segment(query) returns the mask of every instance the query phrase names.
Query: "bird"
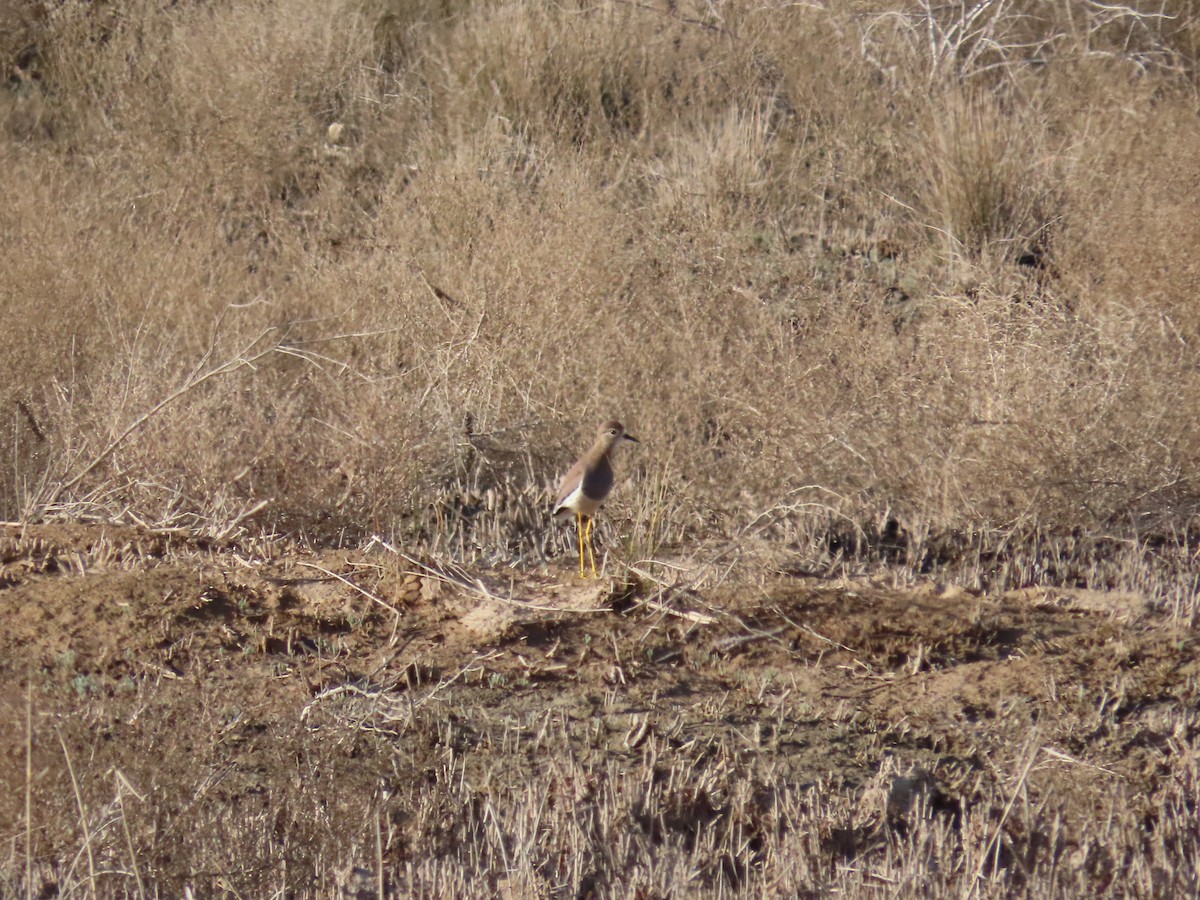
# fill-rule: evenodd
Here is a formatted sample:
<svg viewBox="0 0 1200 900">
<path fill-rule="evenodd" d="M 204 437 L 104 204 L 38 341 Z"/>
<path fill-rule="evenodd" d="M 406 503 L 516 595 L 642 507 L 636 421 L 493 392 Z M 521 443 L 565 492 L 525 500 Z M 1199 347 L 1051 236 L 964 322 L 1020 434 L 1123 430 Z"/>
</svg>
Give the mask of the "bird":
<svg viewBox="0 0 1200 900">
<path fill-rule="evenodd" d="M 627 433 L 621 423 L 611 419 L 601 427 L 591 448 L 573 464 L 561 481 L 552 515 L 557 520 L 564 521 L 572 515 L 576 520 L 580 562 L 580 578 L 586 578 L 584 563 L 584 548 L 586 542 L 593 577 L 598 577 L 592 541 L 593 518 L 611 491 L 614 481 L 612 458 L 617 447 L 627 441 L 639 442 L 637 438 Z"/>
</svg>

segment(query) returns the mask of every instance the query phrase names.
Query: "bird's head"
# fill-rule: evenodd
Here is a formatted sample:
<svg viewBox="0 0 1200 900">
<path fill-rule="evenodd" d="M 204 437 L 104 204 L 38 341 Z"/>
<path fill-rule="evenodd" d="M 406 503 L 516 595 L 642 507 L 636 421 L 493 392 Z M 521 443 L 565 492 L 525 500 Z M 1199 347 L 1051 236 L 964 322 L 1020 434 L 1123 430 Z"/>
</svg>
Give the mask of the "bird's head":
<svg viewBox="0 0 1200 900">
<path fill-rule="evenodd" d="M 615 420 L 610 420 L 601 427 L 598 437 L 599 441 L 603 443 L 608 451 L 627 441 L 639 442 L 637 438 L 627 433 L 621 423 Z"/>
</svg>

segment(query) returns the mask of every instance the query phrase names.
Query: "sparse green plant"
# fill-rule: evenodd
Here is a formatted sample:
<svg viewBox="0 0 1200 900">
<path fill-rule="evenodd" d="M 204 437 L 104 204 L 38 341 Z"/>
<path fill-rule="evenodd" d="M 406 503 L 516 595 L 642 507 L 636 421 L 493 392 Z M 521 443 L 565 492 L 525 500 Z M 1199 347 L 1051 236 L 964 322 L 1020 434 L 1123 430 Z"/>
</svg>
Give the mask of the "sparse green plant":
<svg viewBox="0 0 1200 900">
<path fill-rule="evenodd" d="M 98 680 L 94 675 L 85 673 L 80 673 L 73 678 L 71 682 L 72 688 L 78 696 L 82 698 L 100 691 L 100 684 Z"/>
</svg>

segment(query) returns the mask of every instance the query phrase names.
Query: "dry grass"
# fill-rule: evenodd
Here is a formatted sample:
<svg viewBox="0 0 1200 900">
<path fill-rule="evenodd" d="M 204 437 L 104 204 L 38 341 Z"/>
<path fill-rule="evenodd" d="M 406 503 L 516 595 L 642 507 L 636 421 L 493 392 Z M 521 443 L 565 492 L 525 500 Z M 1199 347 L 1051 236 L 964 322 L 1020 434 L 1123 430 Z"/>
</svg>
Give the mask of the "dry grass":
<svg viewBox="0 0 1200 900">
<path fill-rule="evenodd" d="M 373 532 L 465 561 L 526 564 L 569 553 L 569 536 L 547 529 L 546 491 L 599 421 L 617 414 L 645 443 L 623 459 L 623 481 L 600 539 L 622 561 L 685 553 L 727 561 L 766 541 L 785 569 L 841 574 L 887 569 L 901 582 L 922 574 L 996 591 L 1032 583 L 1139 591 L 1181 625 L 1196 622 L 1195 531 L 1200 432 L 1186 400 L 1200 389 L 1195 147 L 1198 26 L 1194 4 L 985 3 L 721 4 L 426 0 L 261 0 L 244 4 L 15 2 L 0 8 L 0 300 L 7 341 L 0 363 L 0 519 L 137 521 L 225 540 L 277 532 L 319 545 L 358 543 Z M 681 844 L 669 865 L 677 876 L 708 851 Z M 990 852 L 980 837 L 971 866 Z"/>
<path fill-rule="evenodd" d="M 1079 7 L 1050 12 L 1013 2 L 937 7 L 659 7 L 620 3 L 314 4 L 284 0 L 228 8 L 14 4 L 6 61 L 3 295 L 11 336 L 3 373 L 5 418 L 0 514 L 9 519 L 71 515 L 307 534 L 323 542 L 381 531 L 470 554 L 521 559 L 547 551 L 536 499 L 597 420 L 618 413 L 650 439 L 632 467 L 671 489 L 669 506 L 649 512 L 664 540 L 729 537 L 803 485 L 821 485 L 833 519 L 892 523 L 918 546 L 925 535 L 1097 533 L 1135 542 L 1173 540 L 1191 530 L 1200 435 L 1175 399 L 1194 390 L 1195 219 L 1192 14 Z M 465 419 L 491 442 L 466 454 Z M 229 373 L 192 385 L 196 375 L 221 362 Z M 235 366 L 246 345 L 268 354 Z M 87 467 L 135 422 L 99 466 Z"/>
</svg>

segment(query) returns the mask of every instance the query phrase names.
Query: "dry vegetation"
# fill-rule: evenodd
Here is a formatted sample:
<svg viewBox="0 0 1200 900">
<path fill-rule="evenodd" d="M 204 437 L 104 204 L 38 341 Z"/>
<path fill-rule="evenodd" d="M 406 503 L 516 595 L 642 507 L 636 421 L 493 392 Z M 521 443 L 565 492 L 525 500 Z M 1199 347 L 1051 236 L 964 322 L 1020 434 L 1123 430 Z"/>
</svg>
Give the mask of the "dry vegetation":
<svg viewBox="0 0 1200 900">
<path fill-rule="evenodd" d="M 0 560 L 6 755 L 22 773 L 4 780 L 0 894 L 321 895 L 349 889 L 346 871 L 368 873 L 363 895 L 651 896 L 681 894 L 1164 894 L 1196 892 L 1197 725 L 1188 655 L 1197 616 L 1200 419 L 1188 405 L 1200 388 L 1200 177 L 1200 10 L 1192 0 L 786 3 L 491 0 L 261 0 L 243 2 L 0 2 L 0 304 L 6 327 L 0 366 L 0 518 L 43 529 L 68 520 L 138 527 L 138 540 L 35 538 L 14 530 Z M 554 718 L 533 689 L 504 706 L 511 683 L 558 684 L 558 661 L 524 656 L 530 637 L 513 621 L 444 652 L 407 649 L 385 604 L 416 617 L 380 584 L 346 621 L 257 581 L 230 595 L 231 574 L 293 549 L 362 548 L 372 535 L 480 570 L 568 571 L 571 539 L 547 527 L 547 489 L 598 422 L 616 414 L 642 439 L 602 533 L 612 571 L 631 564 L 630 597 L 675 602 L 664 572 L 687 572 L 717 620 L 706 624 L 603 597 L 604 616 L 554 619 L 565 646 L 604 650 L 566 682 L 583 705 Z M 798 574 L 853 580 L 881 573 L 895 585 L 958 584 L 972 628 L 891 633 L 915 608 L 893 597 L 875 611 L 790 599 Z M 167 612 L 130 615 L 162 640 L 128 660 L 136 629 L 83 666 L 88 620 L 60 619 L 61 647 L 34 613 L 52 582 L 67 607 L 154 590 Z M 1112 616 L 1082 612 L 979 630 L 977 605 L 999 603 L 1029 586 L 1144 598 L 1114 661 L 1103 648 Z M 908 680 L 1031 657 L 1046 669 L 914 725 Z M 627 654 L 638 654 L 656 727 L 616 754 L 588 729 L 615 711 Z M 296 712 L 339 684 L 371 693 L 375 712 L 341 710 L 318 729 Z M 216 648 L 231 655 L 212 688 L 160 674 Z M 678 668 L 702 683 L 675 723 L 662 670 Z M 866 808 L 919 768 L 921 804 Z M 270 683 L 258 718 L 243 718 L 220 692 L 249 690 Z M 809 730 L 830 732 L 811 756 L 770 737 Z M 882 693 L 829 680 L 840 671 L 887 686 Z M 134 791 L 162 817 L 124 815 Z M 146 534 L 191 536 L 142 553 Z M 341 556 L 329 571 L 362 575 Z"/>
<path fill-rule="evenodd" d="M 1192 896 L 1200 884 L 1198 650 L 1195 631 L 1173 626 L 1139 595 L 1043 588 L 988 595 L 875 582 L 770 576 L 753 586 L 709 577 L 646 596 L 572 578 L 570 564 L 551 572 L 477 573 L 397 555 L 377 543 L 364 550 L 305 552 L 258 540 L 219 554 L 179 537 L 119 527 L 75 525 L 0 530 L 0 683 L 0 758 L 9 761 L 0 806 L 7 855 L 0 863 L 0 895 L 13 896 L 312 897 L 757 897 Z"/>
</svg>

